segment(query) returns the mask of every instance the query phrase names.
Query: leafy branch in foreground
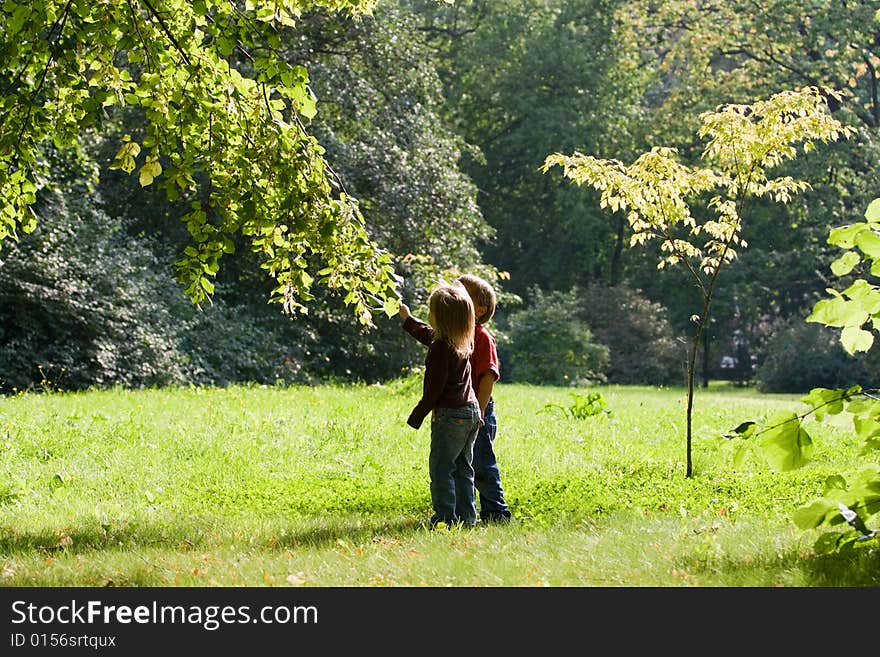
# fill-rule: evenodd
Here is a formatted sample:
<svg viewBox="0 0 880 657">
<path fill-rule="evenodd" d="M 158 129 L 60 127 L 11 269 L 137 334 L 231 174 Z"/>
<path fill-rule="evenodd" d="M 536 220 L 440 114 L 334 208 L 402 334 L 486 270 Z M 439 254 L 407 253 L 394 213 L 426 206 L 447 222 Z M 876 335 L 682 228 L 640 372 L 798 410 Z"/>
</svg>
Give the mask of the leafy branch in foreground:
<svg viewBox="0 0 880 657">
<path fill-rule="evenodd" d="M 802 466 L 809 460 L 812 442 L 803 425 L 803 419 L 812 414 L 820 422 L 828 415 L 849 413 L 854 431 L 863 442 L 860 454 L 866 461 L 880 451 L 880 390 L 853 386 L 844 390 L 814 389 L 802 399 L 812 410 L 800 415 L 789 413 L 771 422 L 768 427 L 759 431 L 755 422 L 744 422 L 725 437 L 759 438 L 753 446 L 775 469 L 786 470 Z M 878 531 L 869 529 L 868 522 L 880 512 L 880 466 L 869 462 L 861 471 L 847 478 L 835 474 L 826 480 L 823 497 L 797 510 L 794 515 L 795 524 L 803 529 L 849 525 L 848 531 L 824 533 L 816 544 L 817 551 L 826 552 L 838 550 L 879 536 Z M 874 336 L 863 327 L 880 328 L 880 287 L 862 278 L 857 278 L 844 292 L 828 289 L 830 297 L 816 302 L 807 321 L 841 328 L 841 343 L 849 354 L 868 350 L 874 345 Z M 831 264 L 832 273 L 840 277 L 861 269 L 865 275 L 880 277 L 880 198 L 869 203 L 864 221 L 832 229 L 828 241 L 847 250 Z M 734 460 L 741 464 L 741 449 Z"/>
<path fill-rule="evenodd" d="M 181 218 L 193 240 L 177 263 L 177 277 L 194 303 L 210 301 L 222 257 L 232 251 L 234 235 L 245 235 L 275 285 L 269 300 L 282 303 L 286 312 L 305 311 L 314 280 L 345 293 L 345 301 L 365 325 L 376 311 L 395 312 L 396 283 L 390 257 L 370 240 L 356 200 L 349 196 L 323 156 L 325 151 L 305 126 L 317 111 L 306 68 L 281 58 L 280 45 L 303 11 L 317 7 L 365 16 L 377 0 L 250 0 L 244 4 L 218 0 L 87 0 L 8 0 L 0 6 L 0 243 L 35 228 L 37 220 L 32 208 L 39 190 L 52 182 L 52 171 L 43 153 L 47 147 L 76 150 L 100 133 L 116 107 L 137 110 L 144 120 L 137 134 L 124 136 L 111 167 L 138 175 L 139 185 L 160 187 L 171 200 L 181 199 L 189 209 Z"/>
<path fill-rule="evenodd" d="M 764 459 L 775 470 L 786 471 L 801 467 L 809 461 L 813 451 L 813 441 L 804 426 L 804 420 L 812 416 L 821 423 L 826 416 L 847 413 L 851 415 L 855 432 L 865 442 L 859 455 L 864 456 L 880 449 L 880 400 L 877 389 L 863 390 L 859 385 L 843 390 L 816 388 L 801 400 L 811 408 L 800 415 L 793 412 L 784 413 L 769 420 L 763 429 L 754 421 L 744 422 L 722 437 L 730 439 L 739 438 L 745 441 L 735 452 L 734 465 L 740 467 L 749 453 Z M 880 467 L 869 465 L 848 479 L 841 475 L 827 477 L 822 497 L 796 510 L 793 517 L 795 524 L 804 530 L 825 526 L 832 527 L 847 524 L 851 527 L 848 531 L 823 534 L 815 545 L 818 552 L 834 551 L 878 536 L 878 530 L 869 530 L 866 520 L 880 512 Z"/>
</svg>

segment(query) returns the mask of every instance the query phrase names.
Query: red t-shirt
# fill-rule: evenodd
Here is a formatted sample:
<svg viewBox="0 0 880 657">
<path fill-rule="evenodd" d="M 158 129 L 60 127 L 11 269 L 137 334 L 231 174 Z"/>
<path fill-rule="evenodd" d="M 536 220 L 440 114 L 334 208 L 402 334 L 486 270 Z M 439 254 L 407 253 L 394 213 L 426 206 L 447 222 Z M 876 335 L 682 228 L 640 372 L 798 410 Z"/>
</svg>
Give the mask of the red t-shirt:
<svg viewBox="0 0 880 657">
<path fill-rule="evenodd" d="M 475 328 L 474 341 L 474 348 L 470 357 L 472 384 L 475 391 L 479 391 L 479 381 L 486 372 L 492 372 L 496 381 L 500 380 L 500 369 L 495 338 L 481 324 L 477 324 Z"/>
</svg>

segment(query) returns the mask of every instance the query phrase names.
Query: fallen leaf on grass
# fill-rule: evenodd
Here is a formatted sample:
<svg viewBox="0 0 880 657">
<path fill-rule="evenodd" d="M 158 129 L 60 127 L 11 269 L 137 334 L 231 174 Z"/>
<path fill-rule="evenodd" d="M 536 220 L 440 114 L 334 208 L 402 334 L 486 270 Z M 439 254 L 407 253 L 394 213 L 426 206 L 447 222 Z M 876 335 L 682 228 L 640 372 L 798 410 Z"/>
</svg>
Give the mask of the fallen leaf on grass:
<svg viewBox="0 0 880 657">
<path fill-rule="evenodd" d="M 304 577 L 302 572 L 295 574 L 291 574 L 285 579 L 288 583 L 294 586 L 298 586 L 304 584 L 306 581 Z"/>
</svg>

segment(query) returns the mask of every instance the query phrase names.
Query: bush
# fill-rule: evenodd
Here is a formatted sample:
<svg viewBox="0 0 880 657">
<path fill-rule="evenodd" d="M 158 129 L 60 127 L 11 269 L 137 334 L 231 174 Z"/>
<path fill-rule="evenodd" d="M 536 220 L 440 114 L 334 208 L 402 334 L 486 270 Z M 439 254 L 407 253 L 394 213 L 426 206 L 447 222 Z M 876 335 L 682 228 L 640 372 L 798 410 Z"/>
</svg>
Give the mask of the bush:
<svg viewBox="0 0 880 657">
<path fill-rule="evenodd" d="M 17 242 L 4 242 L 0 274 L 0 390 L 24 389 L 38 386 L 78 390 L 93 385 L 159 385 L 181 382 L 185 377 L 167 297 L 181 294 L 172 284 L 170 266 L 163 265 L 147 247 L 123 233 L 119 224 L 103 213 L 93 195 L 83 186 L 71 184 L 65 191 L 44 191 L 39 204 L 40 221 L 36 231 Z"/>
<path fill-rule="evenodd" d="M 583 385 L 593 382 L 606 380 L 604 370 L 608 363 L 608 348 L 595 342 L 589 326 L 578 318 L 578 298 L 572 293 L 553 292 L 545 295 L 539 288 L 532 288 L 526 307 L 511 314 L 508 318 L 506 332 L 507 350 L 510 360 L 510 377 L 513 381 L 537 384 L 564 385 Z"/>
<path fill-rule="evenodd" d="M 303 361 L 320 338 L 281 314 L 279 307 L 267 305 L 261 289 L 251 290 L 253 305 L 217 294 L 212 304 L 200 309 L 188 300 L 173 279 L 173 247 L 151 244 L 141 235 L 132 235 L 126 220 L 108 215 L 100 196 L 73 182 L 63 189 L 41 193 L 37 231 L 17 242 L 7 241 L 0 256 L 0 392 L 39 388 L 74 390 L 106 386 L 143 387 L 177 384 L 225 385 L 237 382 L 263 383 L 296 382 L 308 378 L 302 371 Z"/>
<path fill-rule="evenodd" d="M 609 364 L 606 371 L 608 383 L 661 385 L 670 384 L 684 384 L 686 380 L 687 364 L 686 341 L 677 340 L 667 316 L 667 308 L 646 298 L 641 291 L 623 284 L 612 286 L 594 284 L 582 290 L 573 290 L 578 299 L 578 316 L 590 326 L 596 341 L 609 347 Z"/>
<path fill-rule="evenodd" d="M 866 387 L 875 387 L 880 369 L 877 356 L 869 355 L 858 358 L 848 355 L 840 344 L 839 331 L 820 325 L 806 322 L 800 317 L 778 320 L 771 329 L 770 336 L 761 351 L 756 376 L 757 388 L 763 392 L 796 393 L 807 392 L 813 388 L 846 388 L 856 383 Z"/>
</svg>

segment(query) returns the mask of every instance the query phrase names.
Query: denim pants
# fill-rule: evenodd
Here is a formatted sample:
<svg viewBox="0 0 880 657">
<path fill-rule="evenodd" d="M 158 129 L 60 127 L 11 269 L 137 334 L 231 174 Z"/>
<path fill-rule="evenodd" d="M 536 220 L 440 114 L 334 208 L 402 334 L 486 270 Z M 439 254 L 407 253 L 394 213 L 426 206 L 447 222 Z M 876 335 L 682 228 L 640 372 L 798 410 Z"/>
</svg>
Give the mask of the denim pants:
<svg viewBox="0 0 880 657">
<path fill-rule="evenodd" d="M 434 513 L 431 519 L 432 526 L 441 521 L 451 525 L 460 523 L 473 526 L 476 522 L 476 511 L 473 460 L 473 445 L 481 423 L 480 411 L 477 403 L 455 408 L 434 408 L 431 425 L 431 444 L 429 458 L 429 467 L 431 498 Z"/>
<path fill-rule="evenodd" d="M 475 488 L 479 492 L 480 510 L 480 518 L 485 521 L 510 519 L 511 515 L 504 497 L 499 469 L 493 447 L 497 429 L 497 423 L 494 408 L 494 400 L 490 399 L 487 405 L 484 415 L 484 424 L 480 429 L 476 438 L 474 448 L 473 463 L 475 474 Z"/>
</svg>

